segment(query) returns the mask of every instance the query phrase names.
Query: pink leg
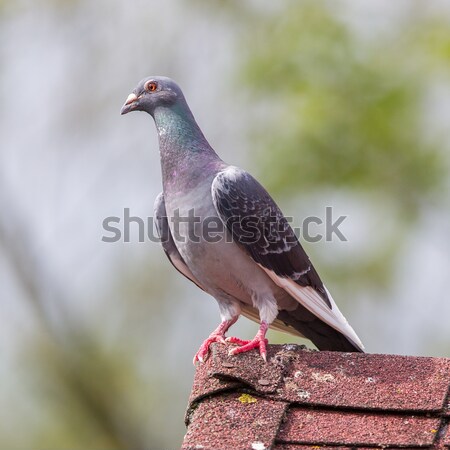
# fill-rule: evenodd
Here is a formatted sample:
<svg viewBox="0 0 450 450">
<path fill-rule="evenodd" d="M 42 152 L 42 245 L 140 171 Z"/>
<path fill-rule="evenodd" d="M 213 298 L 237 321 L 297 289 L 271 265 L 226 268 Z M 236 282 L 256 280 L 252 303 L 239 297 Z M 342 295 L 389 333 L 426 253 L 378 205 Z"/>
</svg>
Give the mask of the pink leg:
<svg viewBox="0 0 450 450">
<path fill-rule="evenodd" d="M 210 345 L 215 342 L 226 343 L 225 338 L 225 334 L 230 327 L 237 321 L 238 317 L 237 316 L 229 320 L 222 321 L 220 325 L 212 332 L 208 338 L 204 341 L 195 355 L 193 361 L 194 366 L 197 361 L 203 363 L 206 359 L 208 355 Z"/>
<path fill-rule="evenodd" d="M 265 336 L 270 325 L 263 321 L 260 323 L 260 327 L 254 339 L 249 341 L 242 340 L 238 338 L 232 337 L 227 338 L 225 342 L 235 343 L 241 346 L 231 349 L 229 352 L 230 355 L 235 355 L 241 353 L 246 352 L 253 349 L 258 348 L 261 356 L 267 363 L 267 347 L 268 341 Z"/>
</svg>

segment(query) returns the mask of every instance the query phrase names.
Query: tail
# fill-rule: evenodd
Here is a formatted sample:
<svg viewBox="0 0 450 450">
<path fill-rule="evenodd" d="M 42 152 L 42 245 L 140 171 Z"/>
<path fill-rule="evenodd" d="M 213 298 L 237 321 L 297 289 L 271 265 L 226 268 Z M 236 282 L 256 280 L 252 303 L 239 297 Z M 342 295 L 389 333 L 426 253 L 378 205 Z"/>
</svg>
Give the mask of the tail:
<svg viewBox="0 0 450 450">
<path fill-rule="evenodd" d="M 311 284 L 305 285 L 298 283 L 291 278 L 278 275 L 273 271 L 261 266 L 262 268 L 277 285 L 285 290 L 298 304 L 295 310 L 282 313 L 285 319 L 281 319 L 279 312 L 278 318 L 296 329 L 315 344 L 320 350 L 354 351 L 363 352 L 364 346 L 337 306 L 329 292 L 323 284 L 312 265 L 309 270 L 315 277 L 318 287 Z M 322 289 L 319 293 L 318 286 Z"/>
<path fill-rule="evenodd" d="M 293 311 L 280 310 L 277 319 L 281 321 L 288 326 L 291 327 L 306 338 L 312 341 L 319 350 L 329 351 L 352 352 L 359 352 L 364 353 L 364 349 L 344 335 L 315 316 L 313 316 L 310 312 L 300 305 Z"/>
</svg>

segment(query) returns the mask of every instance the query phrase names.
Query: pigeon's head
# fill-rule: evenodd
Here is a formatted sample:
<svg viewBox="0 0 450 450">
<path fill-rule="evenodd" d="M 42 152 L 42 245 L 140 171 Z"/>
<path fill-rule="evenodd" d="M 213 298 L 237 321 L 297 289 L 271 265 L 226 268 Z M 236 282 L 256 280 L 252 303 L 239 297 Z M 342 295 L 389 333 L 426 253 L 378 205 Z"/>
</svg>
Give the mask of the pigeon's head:
<svg viewBox="0 0 450 450">
<path fill-rule="evenodd" d="M 140 81 L 137 86 L 128 97 L 121 110 L 122 115 L 132 111 L 144 111 L 152 115 L 156 107 L 161 106 L 170 106 L 176 104 L 180 99 L 184 99 L 182 92 L 178 85 L 172 80 L 170 78 L 159 76 L 154 76 L 152 77 L 148 77 Z"/>
</svg>

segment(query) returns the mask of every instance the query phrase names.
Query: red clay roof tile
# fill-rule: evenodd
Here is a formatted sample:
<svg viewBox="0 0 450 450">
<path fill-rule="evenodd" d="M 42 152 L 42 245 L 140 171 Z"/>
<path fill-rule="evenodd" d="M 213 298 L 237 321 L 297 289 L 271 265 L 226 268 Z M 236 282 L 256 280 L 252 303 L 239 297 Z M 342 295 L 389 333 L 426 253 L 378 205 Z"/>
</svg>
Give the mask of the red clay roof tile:
<svg viewBox="0 0 450 450">
<path fill-rule="evenodd" d="M 335 447 L 312 445 L 290 444 L 277 444 L 270 450 L 352 450 L 352 448 L 347 446 L 343 447 Z"/>
<path fill-rule="evenodd" d="M 210 368 L 208 364 L 201 364 L 197 366 L 191 393 L 189 400 L 189 405 L 194 405 L 201 399 L 206 396 L 217 394 L 221 392 L 226 392 L 244 386 L 239 381 L 231 380 L 226 380 L 213 377 Z M 186 416 L 188 416 L 190 412 L 190 408 L 188 408 Z M 188 417 L 186 417 L 186 424 L 188 420 Z"/>
<path fill-rule="evenodd" d="M 282 381 L 283 375 L 296 353 L 281 346 L 270 346 L 268 350 L 268 359 L 271 364 L 266 364 L 257 352 L 251 352 L 228 357 L 228 351 L 226 347 L 222 345 L 213 345 L 209 366 L 210 375 L 223 379 L 230 379 L 237 380 L 250 386 L 262 394 L 274 393 Z M 295 346 L 293 348 L 297 349 L 299 347 Z"/>
<path fill-rule="evenodd" d="M 386 415 L 337 411 L 318 411 L 302 408 L 291 408 L 287 414 L 286 421 L 281 427 L 277 438 L 279 442 L 309 444 L 313 445 L 324 444 L 328 445 L 391 446 L 420 446 L 431 445 L 435 438 L 440 422 L 439 418 L 431 418 L 403 415 Z"/>
<path fill-rule="evenodd" d="M 408 411 L 441 411 L 447 394 L 450 377 L 450 360 L 444 359 L 387 355 L 356 354 L 332 352 L 309 353 L 301 352 L 293 361 L 285 376 L 285 383 L 278 393 L 281 398 L 291 402 L 296 402 L 312 405 L 321 405 L 333 407 L 377 410 Z"/>
<path fill-rule="evenodd" d="M 274 446 L 269 450 L 373 450 L 381 447 L 362 447 L 353 445 L 351 446 L 333 446 L 313 445 L 291 444 L 280 443 Z M 422 450 L 427 447 L 385 447 L 386 449 L 391 450 Z"/>
<path fill-rule="evenodd" d="M 450 359 L 406 357 L 402 356 L 306 351 L 295 345 L 269 346 L 269 362 L 265 364 L 256 351 L 229 357 L 226 346 L 217 344 L 205 364 L 198 366 L 186 418 L 188 429 L 182 449 L 211 450 L 230 449 L 271 450 L 340 449 L 345 450 L 371 448 L 407 449 L 424 448 L 442 449 L 450 447 L 450 433 L 447 427 L 450 420 L 449 407 Z"/>
<path fill-rule="evenodd" d="M 268 449 L 273 443 L 288 404 L 248 395 L 235 393 L 221 395 L 220 399 L 210 398 L 204 400 L 193 413 L 192 420 L 182 446 L 182 450 L 242 450 L 240 449 L 263 450 Z"/>
<path fill-rule="evenodd" d="M 256 351 L 229 357 L 226 348 L 221 345 L 215 345 L 208 363 L 209 376 L 224 380 L 244 383 L 259 393 L 264 394 L 270 393 L 283 400 L 311 405 L 346 407 L 350 408 L 432 412 L 442 410 L 447 394 L 450 377 L 450 359 L 332 352 L 314 352 L 301 350 L 291 345 L 286 346 L 274 345 L 269 348 L 269 364 L 265 364 Z M 200 388 L 194 385 L 192 396 L 198 395 Z M 200 376 L 204 377 L 203 371 Z"/>
</svg>

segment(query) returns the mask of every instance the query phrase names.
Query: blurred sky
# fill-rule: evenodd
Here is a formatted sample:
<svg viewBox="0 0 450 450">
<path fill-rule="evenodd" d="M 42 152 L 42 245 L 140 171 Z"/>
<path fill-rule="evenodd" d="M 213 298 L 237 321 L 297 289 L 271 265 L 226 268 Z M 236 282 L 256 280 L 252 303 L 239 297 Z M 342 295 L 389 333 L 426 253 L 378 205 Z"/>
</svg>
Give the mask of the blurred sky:
<svg viewBox="0 0 450 450">
<path fill-rule="evenodd" d="M 260 168 L 250 156 L 251 138 L 248 132 L 259 112 L 239 80 L 240 51 L 244 46 L 238 3 L 189 1 L 100 1 L 0 0 L 0 196 L 2 241 L 0 247 L 0 403 L 5 416 L 0 425 L 0 441 L 22 449 L 34 441 L 37 447 L 75 448 L 78 438 L 70 435 L 70 419 L 55 430 L 55 401 L 48 402 L 33 368 L 42 366 L 41 349 L 63 346 L 67 323 L 96 339 L 112 359 L 116 352 L 133 360 L 133 371 L 142 382 L 133 399 L 143 424 L 152 422 L 151 431 L 161 445 L 178 445 L 184 432 L 183 415 L 194 371 L 191 360 L 200 343 L 219 322 L 218 307 L 211 299 L 172 270 L 158 243 L 103 243 L 102 219 L 109 216 L 122 216 L 125 207 L 141 218 L 152 215 L 154 198 L 162 190 L 156 134 L 151 118 L 142 112 L 120 117 L 120 106 L 139 80 L 148 75 L 165 75 L 178 80 L 202 130 L 222 158 L 255 173 Z M 371 352 L 394 353 L 450 357 L 450 303 L 446 295 L 450 266 L 449 193 L 440 204 L 430 203 L 396 269 L 394 285 L 382 293 L 358 290 L 358 298 L 335 299 Z M 326 204 L 335 206 L 337 215 L 349 215 L 343 230 L 349 242 L 322 244 L 320 252 L 327 258 L 351 257 L 364 250 L 378 229 L 390 223 L 369 221 L 371 205 L 336 192 Z M 364 40 L 392 31 L 398 21 L 407 20 L 408 1 L 336 1 L 341 19 Z M 423 112 L 431 129 L 448 135 L 444 152 L 449 151 L 450 87 L 437 83 Z M 292 214 L 324 214 L 311 197 L 308 201 L 277 199 Z M 242 318 L 232 334 L 251 336 L 257 328 Z M 431 0 L 428 7 L 450 19 L 448 2 Z M 266 9 L 268 16 L 276 6 L 268 2 L 249 2 L 255 8 Z M 20 419 L 28 422 L 27 432 L 17 436 Z M 127 448 L 127 444 L 113 443 L 108 448 Z M 38 290 L 32 295 L 27 278 Z M 292 336 L 276 337 L 289 342 Z"/>
</svg>

